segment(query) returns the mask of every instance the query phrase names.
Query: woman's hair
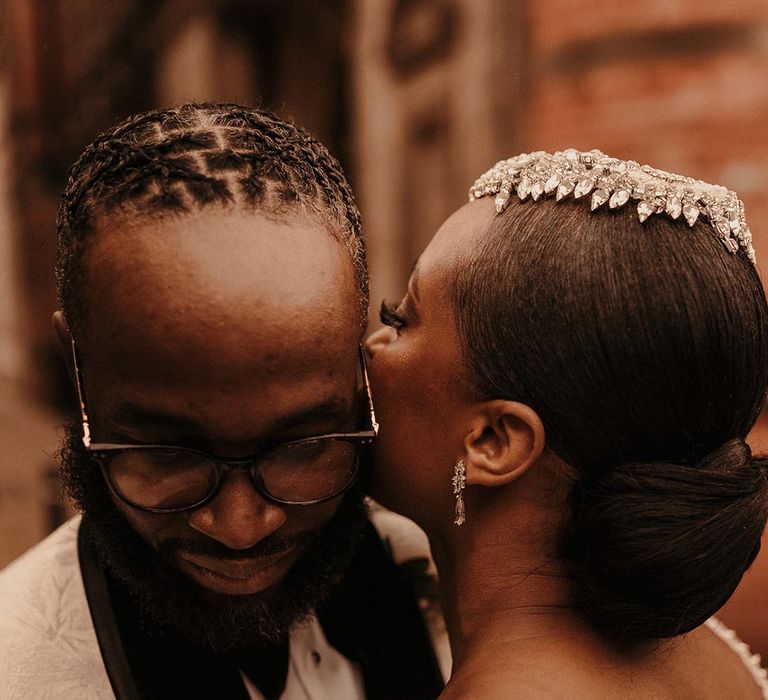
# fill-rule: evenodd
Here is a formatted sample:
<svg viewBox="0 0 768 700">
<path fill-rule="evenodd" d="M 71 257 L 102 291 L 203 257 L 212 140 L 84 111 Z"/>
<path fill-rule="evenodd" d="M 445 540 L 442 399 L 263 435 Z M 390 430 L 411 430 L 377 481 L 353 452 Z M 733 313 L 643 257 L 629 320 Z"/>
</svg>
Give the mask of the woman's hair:
<svg viewBox="0 0 768 700">
<path fill-rule="evenodd" d="M 722 606 L 757 553 L 768 510 L 768 484 L 763 464 L 754 460 L 744 439 L 761 410 L 768 381 L 768 308 L 758 274 L 743 252 L 730 254 L 705 222 L 691 227 L 659 215 L 640 224 L 633 207 L 591 213 L 578 201 L 522 203 L 513 198 L 505 212 L 494 218 L 483 238 L 460 266 L 452 293 L 463 350 L 479 394 L 487 398 L 509 398 L 530 405 L 543 420 L 549 447 L 577 473 L 563 539 L 563 554 L 573 573 L 576 604 L 604 635 L 628 644 L 681 634 L 698 626 Z"/>
<path fill-rule="evenodd" d="M 329 231 L 349 250 L 359 290 L 361 328 L 367 320 L 368 286 L 365 247 L 360 228 L 360 217 L 349 185 L 336 159 L 312 135 L 267 111 L 235 104 L 192 104 L 134 115 L 97 137 L 85 150 L 71 169 L 59 210 L 57 274 L 59 300 L 70 325 L 75 327 L 82 318 L 83 290 L 81 285 L 83 252 L 97 216 L 120 210 L 136 217 L 186 213 L 210 205 L 245 207 L 283 218 L 303 209 L 317 216 Z"/>
</svg>

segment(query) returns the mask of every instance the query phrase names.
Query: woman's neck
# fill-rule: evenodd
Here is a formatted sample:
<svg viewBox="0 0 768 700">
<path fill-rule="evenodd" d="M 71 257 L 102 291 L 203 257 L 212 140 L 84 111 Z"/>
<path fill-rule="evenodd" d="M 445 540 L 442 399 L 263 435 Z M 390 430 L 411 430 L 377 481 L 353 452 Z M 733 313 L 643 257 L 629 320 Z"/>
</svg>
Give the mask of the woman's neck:
<svg viewBox="0 0 768 700">
<path fill-rule="evenodd" d="M 582 669 L 601 659 L 609 664 L 617 661 L 612 652 L 576 610 L 571 601 L 571 581 L 560 562 L 520 558 L 511 561 L 509 552 L 475 539 L 472 547 L 465 548 L 457 559 L 435 547 L 434 553 L 441 581 L 441 599 L 453 656 L 453 667 L 445 698 L 496 697 L 496 688 L 506 698 L 502 690 L 511 686 L 525 688 L 550 675 L 554 663 L 563 670 L 574 668 L 579 675 Z"/>
<path fill-rule="evenodd" d="M 564 632 L 573 625 L 572 620 L 579 620 L 572 607 L 570 591 L 571 582 L 560 563 L 522 558 L 511 560 L 509 552 L 492 544 L 476 542 L 457 558 L 438 549 L 434 551 L 441 583 L 441 600 L 451 643 L 455 669 L 466 658 L 489 646 L 503 645 L 508 649 L 519 641 L 529 643 L 532 636 Z"/>
</svg>

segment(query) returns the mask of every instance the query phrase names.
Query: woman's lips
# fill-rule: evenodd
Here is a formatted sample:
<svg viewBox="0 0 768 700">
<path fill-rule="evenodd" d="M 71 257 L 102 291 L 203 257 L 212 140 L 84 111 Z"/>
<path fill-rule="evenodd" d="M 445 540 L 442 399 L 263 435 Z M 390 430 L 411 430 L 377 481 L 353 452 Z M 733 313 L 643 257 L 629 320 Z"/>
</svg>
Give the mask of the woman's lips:
<svg viewBox="0 0 768 700">
<path fill-rule="evenodd" d="M 298 551 L 294 548 L 276 554 L 255 558 L 237 560 L 221 558 L 181 551 L 178 556 L 181 569 L 200 585 L 215 592 L 232 595 L 246 595 L 262 592 L 276 583 L 286 574 L 298 556 Z"/>
</svg>

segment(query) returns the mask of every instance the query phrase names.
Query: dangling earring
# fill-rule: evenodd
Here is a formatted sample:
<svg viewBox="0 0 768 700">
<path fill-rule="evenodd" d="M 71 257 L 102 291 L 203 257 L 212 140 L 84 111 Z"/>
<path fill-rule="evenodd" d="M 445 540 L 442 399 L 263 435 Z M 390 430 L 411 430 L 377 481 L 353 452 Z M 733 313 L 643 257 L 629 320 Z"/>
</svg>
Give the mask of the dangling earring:
<svg viewBox="0 0 768 700">
<path fill-rule="evenodd" d="M 459 459 L 455 466 L 452 480 L 453 492 L 456 497 L 454 525 L 461 526 L 465 521 L 465 507 L 463 497 L 463 493 L 466 482 L 465 474 L 466 475 L 465 465 L 463 459 Z"/>
</svg>

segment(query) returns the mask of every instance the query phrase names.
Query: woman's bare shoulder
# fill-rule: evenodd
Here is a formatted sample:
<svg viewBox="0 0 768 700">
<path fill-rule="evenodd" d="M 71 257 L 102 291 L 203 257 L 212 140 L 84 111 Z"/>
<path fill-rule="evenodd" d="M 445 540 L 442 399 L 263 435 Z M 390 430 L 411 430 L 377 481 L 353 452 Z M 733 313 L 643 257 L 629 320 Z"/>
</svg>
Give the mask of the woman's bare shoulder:
<svg viewBox="0 0 768 700">
<path fill-rule="evenodd" d="M 565 651 L 556 655 L 533 652 L 525 659 L 499 659 L 497 663 L 453 679 L 446 689 L 440 700 L 506 700 L 511 697 L 521 700 L 592 700 L 596 697 L 606 700 L 720 700 L 725 697 L 734 700 L 763 700 L 764 696 L 759 682 L 739 654 L 711 627 L 703 626 L 686 635 L 629 656 L 604 656 Z"/>
</svg>

